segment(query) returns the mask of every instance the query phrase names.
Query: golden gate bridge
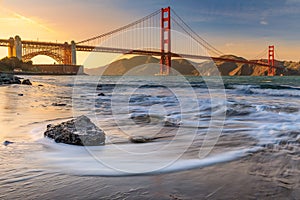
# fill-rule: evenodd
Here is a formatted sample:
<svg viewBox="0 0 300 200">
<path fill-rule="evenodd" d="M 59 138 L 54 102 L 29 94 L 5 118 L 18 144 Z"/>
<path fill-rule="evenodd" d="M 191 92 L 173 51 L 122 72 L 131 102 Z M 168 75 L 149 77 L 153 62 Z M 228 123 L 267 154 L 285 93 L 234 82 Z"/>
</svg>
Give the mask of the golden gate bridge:
<svg viewBox="0 0 300 200">
<path fill-rule="evenodd" d="M 76 51 L 91 52 L 114 53 L 126 54 L 147 55 L 160 57 L 160 75 L 169 75 L 171 67 L 171 59 L 178 57 L 189 59 L 194 59 L 220 61 L 236 63 L 241 63 L 255 65 L 263 67 L 268 67 L 268 75 L 271 76 L 275 75 L 275 69 L 280 67 L 275 65 L 275 49 L 274 45 L 269 46 L 267 63 L 263 59 L 257 60 L 250 60 L 232 59 L 220 57 L 225 54 L 218 50 L 192 30 L 188 24 L 171 8 L 167 7 L 158 10 L 143 18 L 107 33 L 77 42 L 66 43 L 60 43 L 22 40 L 19 36 L 7 39 L 0 39 L 0 46 L 8 47 L 8 57 L 15 57 L 25 62 L 30 60 L 34 57 L 40 55 L 45 55 L 50 57 L 60 64 L 67 65 L 76 65 Z M 180 39 L 174 37 L 174 29 L 178 33 L 182 33 L 187 40 L 184 44 L 180 44 Z M 203 54 L 204 49 L 207 53 Z"/>
</svg>

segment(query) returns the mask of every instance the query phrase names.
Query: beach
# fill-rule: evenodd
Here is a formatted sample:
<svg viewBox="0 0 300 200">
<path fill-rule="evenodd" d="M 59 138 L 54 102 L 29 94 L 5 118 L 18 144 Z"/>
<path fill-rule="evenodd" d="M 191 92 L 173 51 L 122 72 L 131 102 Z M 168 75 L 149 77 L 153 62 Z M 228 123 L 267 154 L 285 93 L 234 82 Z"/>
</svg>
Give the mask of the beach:
<svg viewBox="0 0 300 200">
<path fill-rule="evenodd" d="M 300 81 L 295 77 L 222 77 L 223 90 L 218 87 L 220 79 L 193 77 L 122 77 L 54 76 L 26 76 L 34 85 L 0 85 L 1 107 L 0 139 L 2 143 L 0 156 L 1 162 L 0 199 L 190 199 L 298 199 L 300 195 L 300 170 L 299 111 Z M 106 146 L 97 147 L 81 147 L 55 143 L 43 135 L 48 124 L 57 124 L 83 114 L 89 116 L 93 122 L 105 131 L 107 136 Z M 127 138 L 134 136 L 158 136 L 162 138 L 150 143 L 132 144 Z M 5 141 L 12 142 L 4 146 Z M 201 152 L 206 154 L 201 158 Z"/>
</svg>

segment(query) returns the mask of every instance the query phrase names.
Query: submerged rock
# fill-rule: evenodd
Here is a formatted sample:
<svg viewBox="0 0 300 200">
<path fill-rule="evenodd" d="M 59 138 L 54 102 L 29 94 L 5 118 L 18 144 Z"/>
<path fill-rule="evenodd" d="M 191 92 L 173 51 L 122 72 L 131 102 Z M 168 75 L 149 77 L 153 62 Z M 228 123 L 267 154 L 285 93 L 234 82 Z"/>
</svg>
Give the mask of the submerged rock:
<svg viewBox="0 0 300 200">
<path fill-rule="evenodd" d="M 160 136 L 151 137 L 147 136 L 132 136 L 129 138 L 130 142 L 135 143 L 144 143 L 155 142 L 157 140 L 163 140 L 171 138 L 173 136 L 167 135 L 164 135 Z"/>
<path fill-rule="evenodd" d="M 141 136 L 133 136 L 128 139 L 133 143 L 146 143 L 154 141 L 156 138 L 153 138 Z"/>
<path fill-rule="evenodd" d="M 164 121 L 164 126 L 167 127 L 180 127 L 181 123 L 182 122 L 175 118 L 165 118 Z"/>
<path fill-rule="evenodd" d="M 52 106 L 58 106 L 59 107 L 66 106 L 68 104 L 62 103 L 52 103 Z"/>
<path fill-rule="evenodd" d="M 49 138 L 54 139 L 54 141 L 58 143 L 62 143 L 74 145 L 87 146 L 97 146 L 104 145 L 105 143 L 105 135 L 104 131 L 100 129 L 87 117 L 83 115 L 72 120 L 56 125 L 49 124 L 45 133 L 44 132 L 44 136 Z"/>
<path fill-rule="evenodd" d="M 132 113 L 134 114 L 131 114 L 130 119 L 131 119 L 136 123 L 149 123 L 151 122 L 151 118 L 149 114 L 142 113 L 136 114 Z"/>
</svg>

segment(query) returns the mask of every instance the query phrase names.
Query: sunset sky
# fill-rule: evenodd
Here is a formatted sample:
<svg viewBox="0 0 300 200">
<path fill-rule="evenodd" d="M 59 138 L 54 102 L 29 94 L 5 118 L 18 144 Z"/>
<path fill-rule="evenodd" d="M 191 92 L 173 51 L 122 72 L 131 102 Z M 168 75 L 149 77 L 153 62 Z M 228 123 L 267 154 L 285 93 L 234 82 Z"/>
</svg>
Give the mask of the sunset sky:
<svg viewBox="0 0 300 200">
<path fill-rule="evenodd" d="M 53 0 L 49 1 L 33 0 L 0 0 L 0 39 L 6 39 L 12 36 L 19 35 L 24 40 L 56 41 L 61 42 L 74 40 L 78 41 L 107 32 L 129 23 L 145 16 L 162 7 L 170 6 L 200 35 L 207 40 L 218 49 L 225 53 L 238 55 L 250 59 L 256 56 L 270 44 L 276 45 L 278 59 L 300 61 L 300 0 L 228 0 L 224 1 L 216 0 L 101 0 Z M 5 57 L 7 54 L 7 49 L 2 47 L 0 50 L 0 57 Z M 84 55 L 79 55 L 79 62 L 83 61 Z"/>
</svg>

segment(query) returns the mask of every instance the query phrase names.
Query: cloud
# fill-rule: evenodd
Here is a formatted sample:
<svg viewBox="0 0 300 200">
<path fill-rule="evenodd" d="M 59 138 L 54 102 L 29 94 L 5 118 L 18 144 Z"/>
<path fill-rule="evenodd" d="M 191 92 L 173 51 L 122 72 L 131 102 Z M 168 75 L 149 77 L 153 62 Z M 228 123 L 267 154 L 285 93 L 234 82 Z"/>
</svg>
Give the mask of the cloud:
<svg viewBox="0 0 300 200">
<path fill-rule="evenodd" d="M 260 23 L 262 25 L 268 25 L 268 22 L 265 20 L 261 20 Z"/>
<path fill-rule="evenodd" d="M 23 21 L 26 22 L 33 24 L 34 24 L 45 30 L 54 33 L 52 32 L 56 32 L 55 31 L 40 23 L 35 20 L 31 19 L 17 13 L 10 11 L 14 16 Z"/>
<path fill-rule="evenodd" d="M 286 4 L 300 4 L 300 1 L 298 0 L 286 0 Z"/>
<path fill-rule="evenodd" d="M 34 25 L 39 27 L 49 32 L 53 33 L 56 32 L 45 25 L 41 23 L 40 23 L 36 20 L 26 17 L 20 14 L 10 10 L 6 8 L 1 8 L 1 11 L 5 13 L 5 17 L 1 16 L 0 17 L 1 20 L 15 21 L 19 21 L 20 22 Z M 1 0 L 0 1 L 1 3 Z"/>
</svg>

